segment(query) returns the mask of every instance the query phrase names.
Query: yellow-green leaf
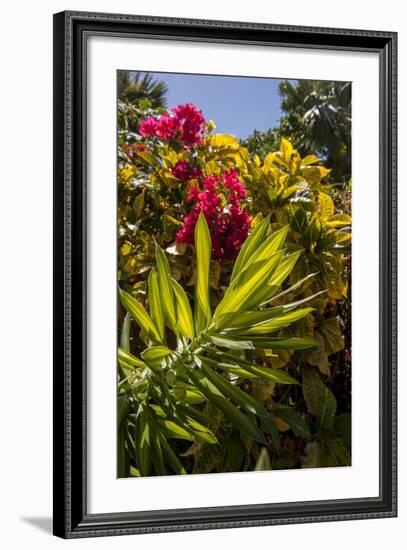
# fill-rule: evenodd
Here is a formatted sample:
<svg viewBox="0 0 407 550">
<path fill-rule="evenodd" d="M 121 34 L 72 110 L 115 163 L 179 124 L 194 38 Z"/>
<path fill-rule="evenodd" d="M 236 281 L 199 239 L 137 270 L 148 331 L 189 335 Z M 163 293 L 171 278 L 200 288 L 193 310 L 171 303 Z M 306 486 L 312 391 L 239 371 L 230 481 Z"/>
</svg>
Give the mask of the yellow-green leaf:
<svg viewBox="0 0 407 550">
<path fill-rule="evenodd" d="M 158 244 L 156 244 L 156 257 L 158 273 L 158 280 L 162 306 L 164 311 L 165 318 L 166 318 L 171 329 L 173 329 L 176 325 L 176 315 L 173 291 L 173 289 L 170 278 L 170 270 L 167 258 L 164 252 Z"/>
<path fill-rule="evenodd" d="M 157 328 L 151 318 L 141 304 L 133 297 L 131 295 L 120 289 L 119 292 L 121 301 L 126 310 L 130 313 L 131 316 L 144 331 L 149 339 L 154 341 L 158 343 L 162 342 L 160 335 Z"/>
<path fill-rule="evenodd" d="M 149 308 L 151 317 L 158 330 L 162 341 L 164 341 L 165 332 L 164 323 L 164 318 L 161 303 L 159 289 L 158 275 L 155 270 L 151 270 L 148 280 L 148 288 Z"/>
<path fill-rule="evenodd" d="M 241 248 L 233 269 L 230 281 L 231 283 L 237 275 L 245 268 L 248 261 L 253 254 L 263 242 L 266 237 L 270 220 L 270 216 L 268 216 L 255 226 Z"/>
<path fill-rule="evenodd" d="M 263 323 L 258 324 L 247 329 L 242 330 L 238 331 L 242 334 L 248 335 L 255 334 L 259 335 L 266 334 L 277 331 L 288 326 L 293 323 L 307 316 L 310 312 L 314 311 L 314 308 L 302 308 L 302 309 L 292 312 L 286 314 L 272 319 Z"/>
<path fill-rule="evenodd" d="M 331 217 L 335 213 L 335 209 L 333 201 L 330 196 L 325 193 L 321 192 L 318 195 L 318 200 L 320 216 L 322 220 L 326 220 Z"/>
<path fill-rule="evenodd" d="M 173 352 L 165 346 L 154 346 L 149 348 L 144 351 L 141 354 L 144 360 L 148 363 L 155 365 L 159 365 L 162 360 Z"/>
<path fill-rule="evenodd" d="M 209 290 L 209 276 L 211 253 L 211 239 L 208 226 L 204 215 L 200 213 L 195 229 L 195 243 L 197 270 L 197 278 L 195 287 L 196 293 L 196 303 L 199 308 L 195 313 L 196 319 L 196 325 L 197 333 L 200 333 L 209 323 L 211 319 L 211 314 Z"/>
<path fill-rule="evenodd" d="M 122 348 L 118 348 L 118 360 L 121 367 L 128 369 L 132 369 L 142 367 L 146 367 L 146 364 L 144 362 Z"/>
<path fill-rule="evenodd" d="M 190 304 L 187 295 L 182 287 L 178 282 L 171 278 L 172 283 L 175 297 L 176 304 L 177 324 L 177 328 L 182 335 L 187 337 L 192 340 L 194 337 L 194 326 L 192 312 Z"/>
<path fill-rule="evenodd" d="M 294 150 L 290 141 L 282 136 L 280 144 L 280 150 L 282 157 L 287 164 L 290 162 Z"/>
<path fill-rule="evenodd" d="M 232 291 L 226 294 L 220 303 L 219 303 L 214 316 L 216 320 L 216 324 L 217 328 L 221 328 L 224 322 L 220 317 L 228 313 L 234 312 L 238 313 L 252 308 L 250 302 L 257 301 L 258 295 L 258 291 L 267 283 L 271 273 L 276 269 L 283 255 L 283 251 L 278 251 L 271 256 L 268 261 L 263 263 L 259 262 L 261 266 L 249 279 L 240 286 L 236 285 Z M 257 265 L 255 263 L 253 267 Z"/>
<path fill-rule="evenodd" d="M 240 147 L 238 139 L 235 136 L 227 134 L 214 134 L 208 137 L 209 145 L 217 148 L 224 147 L 232 147 L 237 149 Z"/>
</svg>

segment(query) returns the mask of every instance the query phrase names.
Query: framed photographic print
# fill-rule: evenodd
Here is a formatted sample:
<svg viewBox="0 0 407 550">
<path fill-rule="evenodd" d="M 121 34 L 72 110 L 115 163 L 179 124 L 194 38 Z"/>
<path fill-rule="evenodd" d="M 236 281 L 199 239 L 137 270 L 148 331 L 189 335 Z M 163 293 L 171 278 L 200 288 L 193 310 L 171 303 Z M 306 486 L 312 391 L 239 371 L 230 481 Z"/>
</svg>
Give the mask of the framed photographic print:
<svg viewBox="0 0 407 550">
<path fill-rule="evenodd" d="M 63 11 L 54 17 L 54 534 L 66 538 L 386 517 L 396 514 L 396 33 Z"/>
</svg>

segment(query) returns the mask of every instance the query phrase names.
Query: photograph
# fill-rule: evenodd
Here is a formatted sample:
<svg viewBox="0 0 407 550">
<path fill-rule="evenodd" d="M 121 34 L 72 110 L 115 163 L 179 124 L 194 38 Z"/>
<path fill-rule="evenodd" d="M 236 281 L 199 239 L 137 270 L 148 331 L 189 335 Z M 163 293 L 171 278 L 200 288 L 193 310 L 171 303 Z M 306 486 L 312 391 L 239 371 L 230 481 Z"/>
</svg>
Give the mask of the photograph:
<svg viewBox="0 0 407 550">
<path fill-rule="evenodd" d="M 352 344 L 351 340 L 352 300 L 352 82 L 316 80 L 163 72 L 147 72 L 117 69 L 117 84 L 117 478 L 125 478 L 277 470 L 352 467 Z"/>
</svg>

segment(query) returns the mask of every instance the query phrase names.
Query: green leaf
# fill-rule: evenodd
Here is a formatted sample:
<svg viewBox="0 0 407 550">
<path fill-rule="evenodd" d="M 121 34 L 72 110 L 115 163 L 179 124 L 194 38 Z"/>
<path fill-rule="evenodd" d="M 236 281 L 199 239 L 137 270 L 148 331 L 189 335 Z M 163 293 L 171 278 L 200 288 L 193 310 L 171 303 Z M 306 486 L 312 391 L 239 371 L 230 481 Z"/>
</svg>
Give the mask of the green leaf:
<svg viewBox="0 0 407 550">
<path fill-rule="evenodd" d="M 137 465 L 140 472 L 141 476 L 148 476 L 150 472 L 150 426 L 148 420 L 148 410 L 146 406 L 140 405 L 136 420 L 136 428 L 135 447 L 137 459 Z"/>
<path fill-rule="evenodd" d="M 121 348 L 118 348 L 118 359 L 119 363 L 122 368 L 129 369 L 133 370 L 135 368 L 144 367 L 148 366 L 144 362 L 136 357 L 130 353 Z"/>
<path fill-rule="evenodd" d="M 268 260 L 274 253 L 282 249 L 288 232 L 289 226 L 286 226 L 272 233 L 257 249 L 252 255 L 249 260 L 245 267 L 247 267 L 256 263 L 264 260 Z"/>
<path fill-rule="evenodd" d="M 151 460 L 154 466 L 155 472 L 159 475 L 166 475 L 167 472 L 164 463 L 164 459 L 162 450 L 161 446 L 160 433 L 156 424 L 154 412 L 150 410 L 149 413 L 150 430 L 151 450 Z"/>
<path fill-rule="evenodd" d="M 189 372 L 190 379 L 195 383 L 198 388 L 207 398 L 211 402 L 220 410 L 224 413 L 235 426 L 260 443 L 267 444 L 264 435 L 252 421 L 231 403 L 226 399 L 213 383 L 206 379 L 196 370 L 191 369 Z"/>
<path fill-rule="evenodd" d="M 206 414 L 197 408 L 193 407 L 188 404 L 179 405 L 179 409 L 187 416 L 196 420 L 201 423 L 216 424 L 216 421 L 211 417 Z"/>
<path fill-rule="evenodd" d="M 194 437 L 191 432 L 185 429 L 185 428 L 174 421 L 165 419 L 158 418 L 157 422 L 161 429 L 163 434 L 164 434 L 168 437 L 180 439 L 184 439 L 190 441 L 195 441 Z"/>
<path fill-rule="evenodd" d="M 309 426 L 305 419 L 292 407 L 278 404 L 274 404 L 272 408 L 273 414 L 278 417 L 281 418 L 289 424 L 294 434 L 294 435 L 307 438 L 311 436 L 311 434 Z"/>
<path fill-rule="evenodd" d="M 159 288 L 158 274 L 155 270 L 151 270 L 148 280 L 148 291 L 149 305 L 150 315 L 154 323 L 158 330 L 161 340 L 164 342 L 165 335 L 164 318 L 162 309 L 161 304 Z"/>
<path fill-rule="evenodd" d="M 130 333 L 131 321 L 131 317 L 129 313 L 126 313 L 126 314 L 123 321 L 120 339 L 120 347 L 124 350 L 128 352 L 130 351 Z"/>
<path fill-rule="evenodd" d="M 239 339 L 234 340 L 220 336 L 214 335 L 204 335 L 204 339 L 208 342 L 212 343 L 217 346 L 235 350 L 251 349 L 251 350 L 255 349 L 253 345 L 250 341 L 242 340 L 237 340 Z"/>
<path fill-rule="evenodd" d="M 169 463 L 176 474 L 185 475 L 187 473 L 184 467 L 177 457 L 172 448 L 163 435 L 159 434 L 161 445 L 163 449 L 165 455 Z"/>
<path fill-rule="evenodd" d="M 251 372 L 256 375 L 260 378 L 267 379 L 273 382 L 283 384 L 291 384 L 298 385 L 299 383 L 298 381 L 283 370 L 269 367 L 252 366 Z"/>
<path fill-rule="evenodd" d="M 270 272 L 267 284 L 261 285 L 260 286 L 257 292 L 247 304 L 247 309 L 254 309 L 259 307 L 263 303 L 267 302 L 275 293 L 293 269 L 298 259 L 302 253 L 302 249 L 286 256 L 282 257 L 275 269 Z"/>
<path fill-rule="evenodd" d="M 253 254 L 263 242 L 266 237 L 270 221 L 270 216 L 268 216 L 260 222 L 253 230 L 243 244 L 241 248 L 233 269 L 230 281 L 230 283 L 245 269 L 249 260 Z"/>
<path fill-rule="evenodd" d="M 118 416 L 118 427 L 120 427 L 126 418 L 128 413 L 128 405 L 126 396 L 122 396 L 118 398 L 117 418 Z"/>
<path fill-rule="evenodd" d="M 117 474 L 119 478 L 126 478 L 130 476 L 130 463 L 129 454 L 125 442 L 125 437 L 126 429 L 124 425 L 118 430 L 117 448 L 118 472 Z"/>
<path fill-rule="evenodd" d="M 344 442 L 342 438 L 336 437 L 325 436 L 322 440 L 323 458 L 324 465 L 329 466 L 349 466 L 351 463 L 351 458 L 350 451 Z"/>
<path fill-rule="evenodd" d="M 157 328 L 148 314 L 141 304 L 134 298 L 131 295 L 120 289 L 119 288 L 120 298 L 122 303 L 125 308 L 130 314 L 133 319 L 144 331 L 149 339 L 158 343 L 162 342 L 160 335 Z"/>
<path fill-rule="evenodd" d="M 146 362 L 155 365 L 159 365 L 164 358 L 173 353 L 170 349 L 165 346 L 154 346 L 147 349 L 140 354 Z"/>
<path fill-rule="evenodd" d="M 267 311 L 271 313 L 275 316 L 291 311 L 299 306 L 311 301 L 322 294 L 326 293 L 326 289 L 318 292 L 299 300 L 279 306 L 277 306 L 261 311 Z M 274 301 L 287 292 L 283 292 L 277 296 L 274 296 L 269 302 L 269 303 Z M 265 303 L 260 305 L 262 306 L 266 305 Z"/>
<path fill-rule="evenodd" d="M 251 341 L 256 348 L 265 349 L 274 349 L 301 350 L 310 348 L 318 346 L 318 342 L 311 339 L 305 338 L 300 338 L 292 337 L 294 338 L 276 337 L 269 337 L 251 336 Z"/>
<path fill-rule="evenodd" d="M 187 418 L 187 422 L 189 426 L 192 430 L 196 440 L 199 441 L 210 444 L 214 444 L 218 443 L 216 436 L 206 427 L 199 422 L 192 418 Z"/>
<path fill-rule="evenodd" d="M 231 292 L 226 294 L 222 300 L 218 305 L 214 315 L 216 329 L 223 328 L 224 322 L 221 317 L 228 313 L 234 312 L 239 313 L 246 310 L 252 309 L 254 305 L 253 303 L 258 301 L 259 290 L 265 285 L 270 276 L 270 272 L 273 272 L 277 267 L 283 255 L 283 251 L 278 251 L 254 273 L 252 277 L 241 286 L 236 286 Z"/>
<path fill-rule="evenodd" d="M 239 334 L 250 335 L 259 335 L 266 334 L 277 331 L 290 325 L 295 322 L 302 319 L 307 316 L 310 312 L 314 311 L 314 308 L 304 308 L 293 312 L 289 312 L 283 315 L 277 317 L 270 315 L 270 312 L 267 312 L 269 317 L 264 315 L 265 320 L 261 321 L 259 316 L 255 322 L 250 326 L 250 325 L 246 328 L 242 328 L 238 330 Z M 241 325 L 245 321 L 243 313 L 239 318 Z M 260 314 L 267 313 L 262 311 Z"/>
<path fill-rule="evenodd" d="M 245 448 L 240 436 L 239 432 L 233 431 L 230 436 L 227 440 L 225 458 L 223 471 L 230 472 L 234 472 L 241 471 L 244 465 L 246 452 L 245 453 Z"/>
<path fill-rule="evenodd" d="M 164 311 L 164 315 L 171 329 L 174 330 L 176 325 L 176 315 L 174 299 L 173 287 L 171 283 L 169 263 L 164 252 L 158 244 L 156 244 L 156 257 L 158 273 L 158 278 L 161 303 Z"/>
<path fill-rule="evenodd" d="M 279 288 L 280 286 L 292 271 L 303 251 L 299 250 L 295 252 L 284 257 L 281 261 L 277 269 L 270 280 L 268 284 L 273 290 Z"/>
<path fill-rule="evenodd" d="M 197 270 L 197 276 L 195 288 L 196 294 L 196 306 L 195 317 L 197 333 L 201 333 L 203 329 L 207 327 L 211 319 L 210 294 L 209 282 L 210 272 L 211 248 L 211 238 L 205 217 L 201 212 L 199 216 L 198 221 L 195 227 L 195 243 Z"/>
<path fill-rule="evenodd" d="M 172 283 L 175 297 L 177 321 L 176 325 L 178 330 L 182 335 L 187 337 L 193 341 L 194 335 L 194 326 L 192 312 L 190 304 L 187 295 L 182 287 L 175 279 L 171 278 Z"/>
<path fill-rule="evenodd" d="M 233 364 L 238 365 L 242 370 L 242 374 L 246 374 L 269 380 L 276 383 L 287 384 L 298 384 L 300 383 L 282 369 L 277 369 L 269 367 L 261 367 L 227 353 L 223 352 L 218 352 L 214 350 L 215 356 L 221 361 L 218 366 L 225 369 L 232 367 L 233 370 Z M 213 350 L 205 350 L 211 352 Z"/>
<path fill-rule="evenodd" d="M 273 296 L 268 302 L 272 302 L 277 300 L 281 298 L 283 296 L 289 293 L 291 293 L 298 289 L 303 284 L 308 280 L 309 280 L 317 275 L 317 273 L 312 273 L 302 278 L 292 285 L 278 294 Z M 327 291 L 321 291 L 317 293 L 312 297 L 314 297 L 321 293 Z M 265 303 L 264 302 L 261 306 L 265 305 Z M 308 298 L 304 299 L 308 301 Z M 296 304 L 299 305 L 299 303 Z"/>
<path fill-rule="evenodd" d="M 206 376 L 216 387 L 223 395 L 231 399 L 235 404 L 240 406 L 248 412 L 253 414 L 257 414 L 261 416 L 268 416 L 262 404 L 254 398 L 239 388 L 235 386 L 228 380 L 219 374 L 213 369 L 205 365 L 206 361 L 207 360 L 203 359 L 204 364 L 202 367 L 202 371 Z"/>
<path fill-rule="evenodd" d="M 333 430 L 333 420 L 336 412 L 337 402 L 332 392 L 322 381 L 317 370 L 318 369 L 305 367 L 302 371 L 303 381 L 302 387 L 304 398 L 306 402 L 308 410 L 311 414 L 317 417 L 320 428 L 324 428 L 329 430 Z"/>
</svg>

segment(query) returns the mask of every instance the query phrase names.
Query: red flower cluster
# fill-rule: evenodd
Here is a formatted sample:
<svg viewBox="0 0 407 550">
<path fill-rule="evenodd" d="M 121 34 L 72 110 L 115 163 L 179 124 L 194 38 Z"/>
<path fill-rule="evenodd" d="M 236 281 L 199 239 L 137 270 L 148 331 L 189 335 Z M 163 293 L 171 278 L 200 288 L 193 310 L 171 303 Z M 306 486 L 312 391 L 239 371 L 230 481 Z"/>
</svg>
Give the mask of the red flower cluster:
<svg viewBox="0 0 407 550">
<path fill-rule="evenodd" d="M 136 156 L 138 152 L 147 152 L 148 148 L 145 146 L 141 144 L 135 144 L 137 143 L 129 144 L 125 143 L 123 147 L 123 151 L 130 157 L 134 157 Z"/>
<path fill-rule="evenodd" d="M 243 209 L 241 203 L 247 196 L 246 188 L 239 179 L 236 170 L 232 169 L 220 176 L 215 175 L 206 176 L 200 183 L 200 189 L 192 185 L 186 200 L 194 203 L 190 213 L 185 217 L 183 226 L 176 235 L 176 241 L 180 243 L 193 244 L 194 240 L 194 229 L 201 211 L 204 215 L 210 230 L 212 242 L 212 253 L 218 260 L 227 259 L 235 259 L 241 246 L 247 237 L 250 224 L 250 219 L 247 211 Z M 221 204 L 220 193 L 226 196 L 226 204 Z"/>
<path fill-rule="evenodd" d="M 172 139 L 177 138 L 183 141 L 188 147 L 200 145 L 202 141 L 202 135 L 205 128 L 205 120 L 201 111 L 194 104 L 185 104 L 176 107 L 157 118 L 151 116 L 141 121 L 139 128 L 140 135 L 147 137 L 155 136 L 165 139 Z"/>
<path fill-rule="evenodd" d="M 180 161 L 171 169 L 171 173 L 178 179 L 185 182 L 194 179 L 201 177 L 202 173 L 199 167 L 192 167 L 188 162 L 184 161 Z"/>
</svg>

